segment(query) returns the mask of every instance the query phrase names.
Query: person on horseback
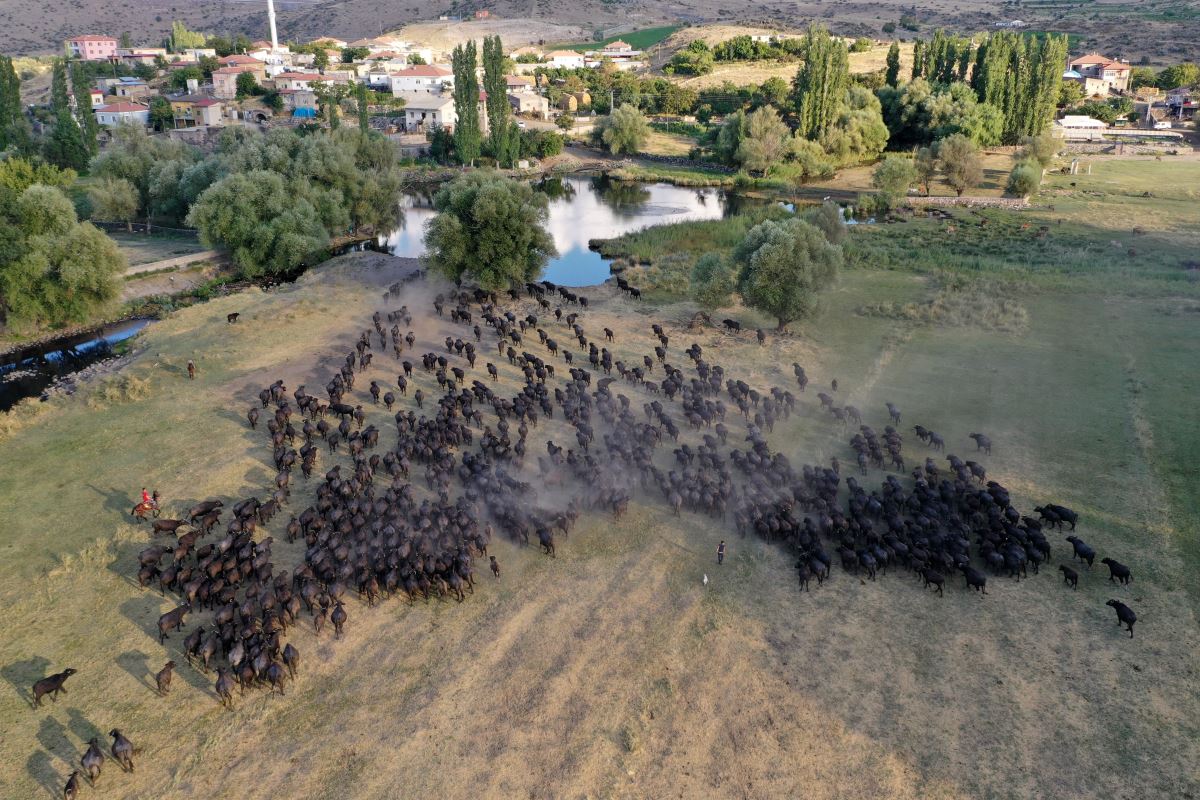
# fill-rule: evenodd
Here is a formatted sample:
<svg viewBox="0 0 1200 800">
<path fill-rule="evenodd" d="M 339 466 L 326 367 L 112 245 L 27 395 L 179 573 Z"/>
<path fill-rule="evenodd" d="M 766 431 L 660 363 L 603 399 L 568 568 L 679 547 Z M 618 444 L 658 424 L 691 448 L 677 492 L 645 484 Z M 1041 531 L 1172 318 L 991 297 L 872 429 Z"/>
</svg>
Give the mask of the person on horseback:
<svg viewBox="0 0 1200 800">
<path fill-rule="evenodd" d="M 151 495 L 144 486 L 143 486 L 141 504 L 147 509 L 158 509 L 158 492 L 156 491 Z"/>
</svg>

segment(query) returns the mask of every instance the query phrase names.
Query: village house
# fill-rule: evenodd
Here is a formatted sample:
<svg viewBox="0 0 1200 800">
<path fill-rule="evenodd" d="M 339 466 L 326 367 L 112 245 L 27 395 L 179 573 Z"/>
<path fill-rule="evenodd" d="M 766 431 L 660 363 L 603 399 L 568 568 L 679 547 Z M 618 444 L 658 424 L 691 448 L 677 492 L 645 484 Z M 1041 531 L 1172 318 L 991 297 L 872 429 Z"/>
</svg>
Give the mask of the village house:
<svg viewBox="0 0 1200 800">
<path fill-rule="evenodd" d="M 528 116 L 544 120 L 549 118 L 549 102 L 547 98 L 531 91 L 509 92 L 508 99 L 514 114 Z"/>
<path fill-rule="evenodd" d="M 135 100 L 149 96 L 154 93 L 150 86 L 144 81 L 140 79 L 131 77 L 121 77 L 111 88 L 111 94 L 123 99 Z"/>
<path fill-rule="evenodd" d="M 84 35 L 67 39 L 65 43 L 66 50 L 69 57 L 90 61 L 108 60 L 117 56 L 118 40 L 113 37 L 97 35 Z"/>
<path fill-rule="evenodd" d="M 263 62 L 244 54 L 231 54 L 231 55 L 219 58 L 218 63 L 220 67 L 229 67 L 250 65 L 253 66 L 261 66 Z"/>
<path fill-rule="evenodd" d="M 149 124 L 149 107 L 138 103 L 124 102 L 115 102 L 95 108 L 94 113 L 99 126 L 110 128 L 114 128 L 121 125 L 138 125 L 143 127 Z"/>
<path fill-rule="evenodd" d="M 414 92 L 410 93 L 393 93 L 397 97 L 405 100 L 404 113 L 404 129 L 409 132 L 425 132 L 438 125 L 452 132 L 457 119 L 453 97 L 448 94 L 443 95 L 430 92 Z"/>
<path fill-rule="evenodd" d="M 189 94 L 169 98 L 176 129 L 203 126 L 210 127 L 223 125 L 224 106 L 219 100 L 201 95 Z"/>
<path fill-rule="evenodd" d="M 453 72 L 450 68 L 438 65 L 418 65 L 405 68 L 394 72 L 389 75 L 389 83 L 393 95 L 399 96 L 403 94 L 418 92 L 430 92 L 439 93 L 453 88 L 454 83 Z"/>
<path fill-rule="evenodd" d="M 583 68 L 585 65 L 585 58 L 583 54 L 578 52 L 566 50 L 557 50 L 549 52 L 545 56 L 545 62 L 552 67 L 570 69 Z"/>
<path fill-rule="evenodd" d="M 265 80 L 265 66 L 257 61 L 253 64 L 242 64 L 219 68 L 212 73 L 213 85 L 213 95 L 220 99 L 231 99 L 236 97 L 237 91 L 236 82 L 239 75 L 244 72 L 253 74 L 257 83 L 262 84 Z"/>
<path fill-rule="evenodd" d="M 334 82 L 332 78 L 316 73 L 283 72 L 274 76 L 274 82 L 276 89 L 305 90 L 312 90 L 314 83 Z"/>
<path fill-rule="evenodd" d="M 1073 60 L 1069 64 L 1069 69 L 1081 75 L 1085 80 L 1090 78 L 1098 80 L 1104 83 L 1111 92 L 1124 92 L 1128 89 L 1131 72 L 1131 65 L 1096 53 L 1092 53 Z"/>
<path fill-rule="evenodd" d="M 283 89 L 278 92 L 284 104 L 285 109 L 289 111 L 293 117 L 315 117 L 318 104 L 316 93 L 310 89 Z"/>
<path fill-rule="evenodd" d="M 534 79 L 529 77 L 518 75 L 508 75 L 506 78 L 506 87 L 509 92 L 520 92 L 533 91 L 534 87 Z"/>
</svg>

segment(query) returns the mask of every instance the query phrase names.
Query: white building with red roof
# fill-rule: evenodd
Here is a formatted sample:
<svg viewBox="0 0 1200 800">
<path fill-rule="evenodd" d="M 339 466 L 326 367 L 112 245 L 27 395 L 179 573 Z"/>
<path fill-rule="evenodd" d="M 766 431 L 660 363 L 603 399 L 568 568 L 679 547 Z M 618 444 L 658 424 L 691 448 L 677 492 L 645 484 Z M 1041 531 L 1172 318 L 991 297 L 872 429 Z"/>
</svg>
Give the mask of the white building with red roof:
<svg viewBox="0 0 1200 800">
<path fill-rule="evenodd" d="M 437 65 L 416 65 L 392 72 L 389 76 L 389 82 L 393 95 L 398 95 L 419 92 L 440 93 L 445 90 L 452 90 L 454 83 L 453 71 L 448 67 Z"/>
<path fill-rule="evenodd" d="M 1073 60 L 1069 64 L 1071 70 L 1078 73 L 1085 79 L 1089 78 L 1101 81 L 1108 86 L 1110 91 L 1123 92 L 1128 91 L 1132 66 L 1127 63 L 1109 58 L 1098 53 L 1091 53 Z"/>
</svg>

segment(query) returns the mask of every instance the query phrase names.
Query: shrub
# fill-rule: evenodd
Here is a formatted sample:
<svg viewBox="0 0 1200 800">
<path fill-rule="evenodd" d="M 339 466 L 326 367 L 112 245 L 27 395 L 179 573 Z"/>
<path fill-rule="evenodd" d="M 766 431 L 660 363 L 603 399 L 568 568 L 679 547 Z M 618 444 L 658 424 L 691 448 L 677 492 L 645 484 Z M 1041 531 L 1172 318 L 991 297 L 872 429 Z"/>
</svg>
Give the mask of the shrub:
<svg viewBox="0 0 1200 800">
<path fill-rule="evenodd" d="M 1006 187 L 1006 191 L 1011 195 L 1019 197 L 1027 197 L 1035 192 L 1040 186 L 1042 175 L 1042 168 L 1036 161 L 1026 160 L 1017 164 L 1010 173 Z"/>
</svg>

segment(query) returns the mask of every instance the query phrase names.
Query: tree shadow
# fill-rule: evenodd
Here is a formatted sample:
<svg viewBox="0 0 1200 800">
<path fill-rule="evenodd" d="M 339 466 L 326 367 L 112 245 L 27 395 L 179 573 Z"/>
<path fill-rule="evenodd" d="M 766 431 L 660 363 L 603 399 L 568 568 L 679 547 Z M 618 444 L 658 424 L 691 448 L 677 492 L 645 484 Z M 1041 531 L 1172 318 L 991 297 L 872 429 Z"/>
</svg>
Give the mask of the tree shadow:
<svg viewBox="0 0 1200 800">
<path fill-rule="evenodd" d="M 102 740 L 104 736 L 103 731 L 85 717 L 76 707 L 67 709 L 68 717 L 68 727 L 71 733 L 81 742 L 87 744 L 93 737 Z"/>
<path fill-rule="evenodd" d="M 26 773 L 53 798 L 61 798 L 62 795 L 58 772 L 54 767 L 50 755 L 43 751 L 37 751 L 30 755 L 26 762 Z"/>
<path fill-rule="evenodd" d="M 32 658 L 11 662 L 0 669 L 0 673 L 13 687 L 17 694 L 33 706 L 32 684 L 46 676 L 51 662 L 46 658 L 38 656 Z"/>
<path fill-rule="evenodd" d="M 139 650 L 129 650 L 117 656 L 116 663 L 141 684 L 153 690 L 157 690 L 156 684 L 151 683 L 148 677 L 150 673 L 149 660 L 150 656 Z"/>
</svg>

